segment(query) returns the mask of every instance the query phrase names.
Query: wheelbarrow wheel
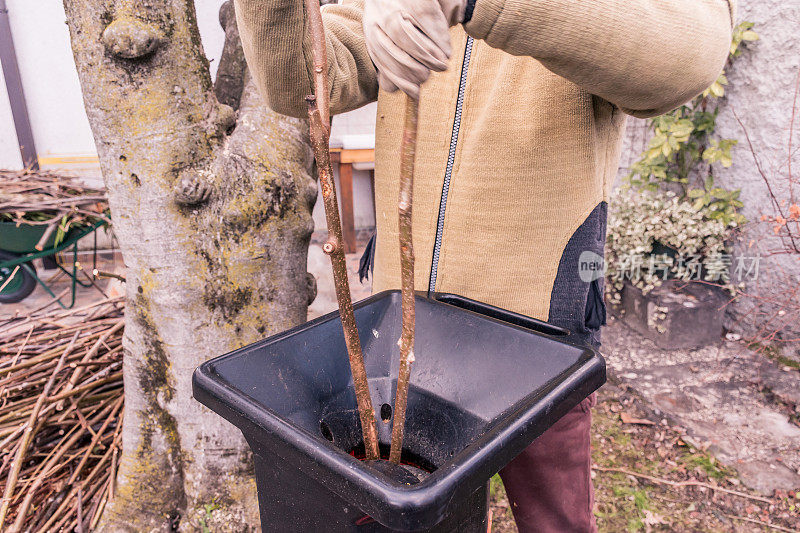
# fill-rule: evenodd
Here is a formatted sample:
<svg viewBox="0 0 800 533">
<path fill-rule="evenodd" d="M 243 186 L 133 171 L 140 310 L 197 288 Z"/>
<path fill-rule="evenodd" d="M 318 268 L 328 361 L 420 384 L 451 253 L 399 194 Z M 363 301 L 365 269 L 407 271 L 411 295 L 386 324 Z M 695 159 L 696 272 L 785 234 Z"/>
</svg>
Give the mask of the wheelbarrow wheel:
<svg viewBox="0 0 800 533">
<path fill-rule="evenodd" d="M 23 268 L 21 264 L 19 268 L 15 267 L 0 267 L 0 287 L 4 287 L 0 291 L 0 304 L 7 304 L 19 302 L 24 299 L 32 293 L 36 286 L 36 280 L 27 269 Z M 0 263 L 11 260 L 16 259 L 19 255 L 6 251 L 0 250 Z M 30 262 L 25 264 L 35 271 L 34 265 Z"/>
</svg>

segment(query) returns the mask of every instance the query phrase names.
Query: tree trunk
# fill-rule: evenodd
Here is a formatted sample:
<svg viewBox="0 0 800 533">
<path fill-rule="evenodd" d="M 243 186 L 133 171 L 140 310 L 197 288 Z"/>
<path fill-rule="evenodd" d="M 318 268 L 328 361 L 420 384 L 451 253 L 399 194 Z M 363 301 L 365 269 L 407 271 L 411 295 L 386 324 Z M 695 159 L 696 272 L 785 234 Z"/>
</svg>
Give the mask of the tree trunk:
<svg viewBox="0 0 800 533">
<path fill-rule="evenodd" d="M 258 516 L 250 454 L 240 432 L 191 398 L 191 374 L 203 361 L 303 322 L 315 291 L 314 279 L 306 271 L 307 248 L 313 227 L 311 212 L 316 196 L 306 122 L 279 115 L 265 108 L 250 80 L 245 81 L 238 113 L 216 99 L 197 29 L 193 1 L 64 0 L 76 63 L 107 189 L 114 227 L 127 268 L 127 300 L 124 345 L 125 416 L 122 455 L 115 496 L 101 521 L 101 529 L 135 531 L 200 530 L 202 522 L 213 531 L 241 531 L 257 528 Z"/>
</svg>

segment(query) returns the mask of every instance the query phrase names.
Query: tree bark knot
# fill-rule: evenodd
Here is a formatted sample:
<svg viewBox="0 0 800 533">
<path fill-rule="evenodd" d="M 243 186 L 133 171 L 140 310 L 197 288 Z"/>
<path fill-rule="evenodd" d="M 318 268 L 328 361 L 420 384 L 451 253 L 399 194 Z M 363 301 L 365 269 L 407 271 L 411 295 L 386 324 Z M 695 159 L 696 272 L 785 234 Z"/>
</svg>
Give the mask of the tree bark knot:
<svg viewBox="0 0 800 533">
<path fill-rule="evenodd" d="M 128 16 L 123 16 L 111 22 L 102 33 L 102 42 L 108 52 L 118 58 L 131 59 L 143 58 L 152 54 L 165 42 L 165 37 L 159 28 L 147 22 Z"/>
<path fill-rule="evenodd" d="M 207 135 L 211 138 L 220 138 L 232 132 L 236 124 L 237 113 L 231 106 L 215 102 L 211 108 L 207 113 L 207 117 L 205 121 L 205 130 Z"/>
<path fill-rule="evenodd" d="M 181 171 L 174 187 L 174 194 L 175 202 L 180 205 L 187 206 L 198 205 L 206 202 L 211 198 L 213 190 L 209 182 L 202 172 L 192 168 L 188 168 Z"/>
</svg>

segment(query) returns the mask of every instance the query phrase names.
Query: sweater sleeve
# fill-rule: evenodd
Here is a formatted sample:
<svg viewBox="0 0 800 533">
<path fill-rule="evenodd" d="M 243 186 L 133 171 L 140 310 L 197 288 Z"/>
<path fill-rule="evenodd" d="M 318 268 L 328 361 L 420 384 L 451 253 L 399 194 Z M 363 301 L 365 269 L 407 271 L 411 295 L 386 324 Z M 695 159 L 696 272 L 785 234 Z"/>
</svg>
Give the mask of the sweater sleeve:
<svg viewBox="0 0 800 533">
<path fill-rule="evenodd" d="M 472 17 L 464 26 L 467 33 L 513 55 L 528 55 L 538 60 L 548 69 L 616 105 L 629 114 L 641 117 L 654 116 L 671 110 L 699 94 L 716 80 L 727 58 L 730 45 L 734 5 L 735 0 L 476 0 Z"/>
<path fill-rule="evenodd" d="M 279 113 L 297 117 L 307 117 L 305 97 L 313 92 L 313 72 L 310 35 L 306 21 L 303 0 L 235 0 L 237 20 L 244 52 L 251 75 L 270 108 Z M 345 0 L 341 5 L 323 5 L 322 16 L 327 40 L 331 114 L 342 113 L 362 106 L 377 99 L 378 84 L 376 71 L 367 51 L 362 28 L 363 0 Z"/>
</svg>

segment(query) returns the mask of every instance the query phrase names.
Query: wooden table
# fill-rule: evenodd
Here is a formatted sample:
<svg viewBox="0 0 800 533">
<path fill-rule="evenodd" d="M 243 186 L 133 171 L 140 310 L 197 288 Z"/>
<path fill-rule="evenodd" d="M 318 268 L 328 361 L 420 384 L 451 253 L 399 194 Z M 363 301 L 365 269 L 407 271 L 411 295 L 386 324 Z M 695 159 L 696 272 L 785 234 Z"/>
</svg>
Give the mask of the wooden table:
<svg viewBox="0 0 800 533">
<path fill-rule="evenodd" d="M 356 237 L 354 221 L 353 192 L 353 163 L 365 163 L 374 162 L 374 149 L 345 149 L 332 147 L 330 151 L 332 164 L 338 164 L 340 185 L 341 217 L 343 236 L 346 253 L 354 253 L 356 249 Z"/>
</svg>

